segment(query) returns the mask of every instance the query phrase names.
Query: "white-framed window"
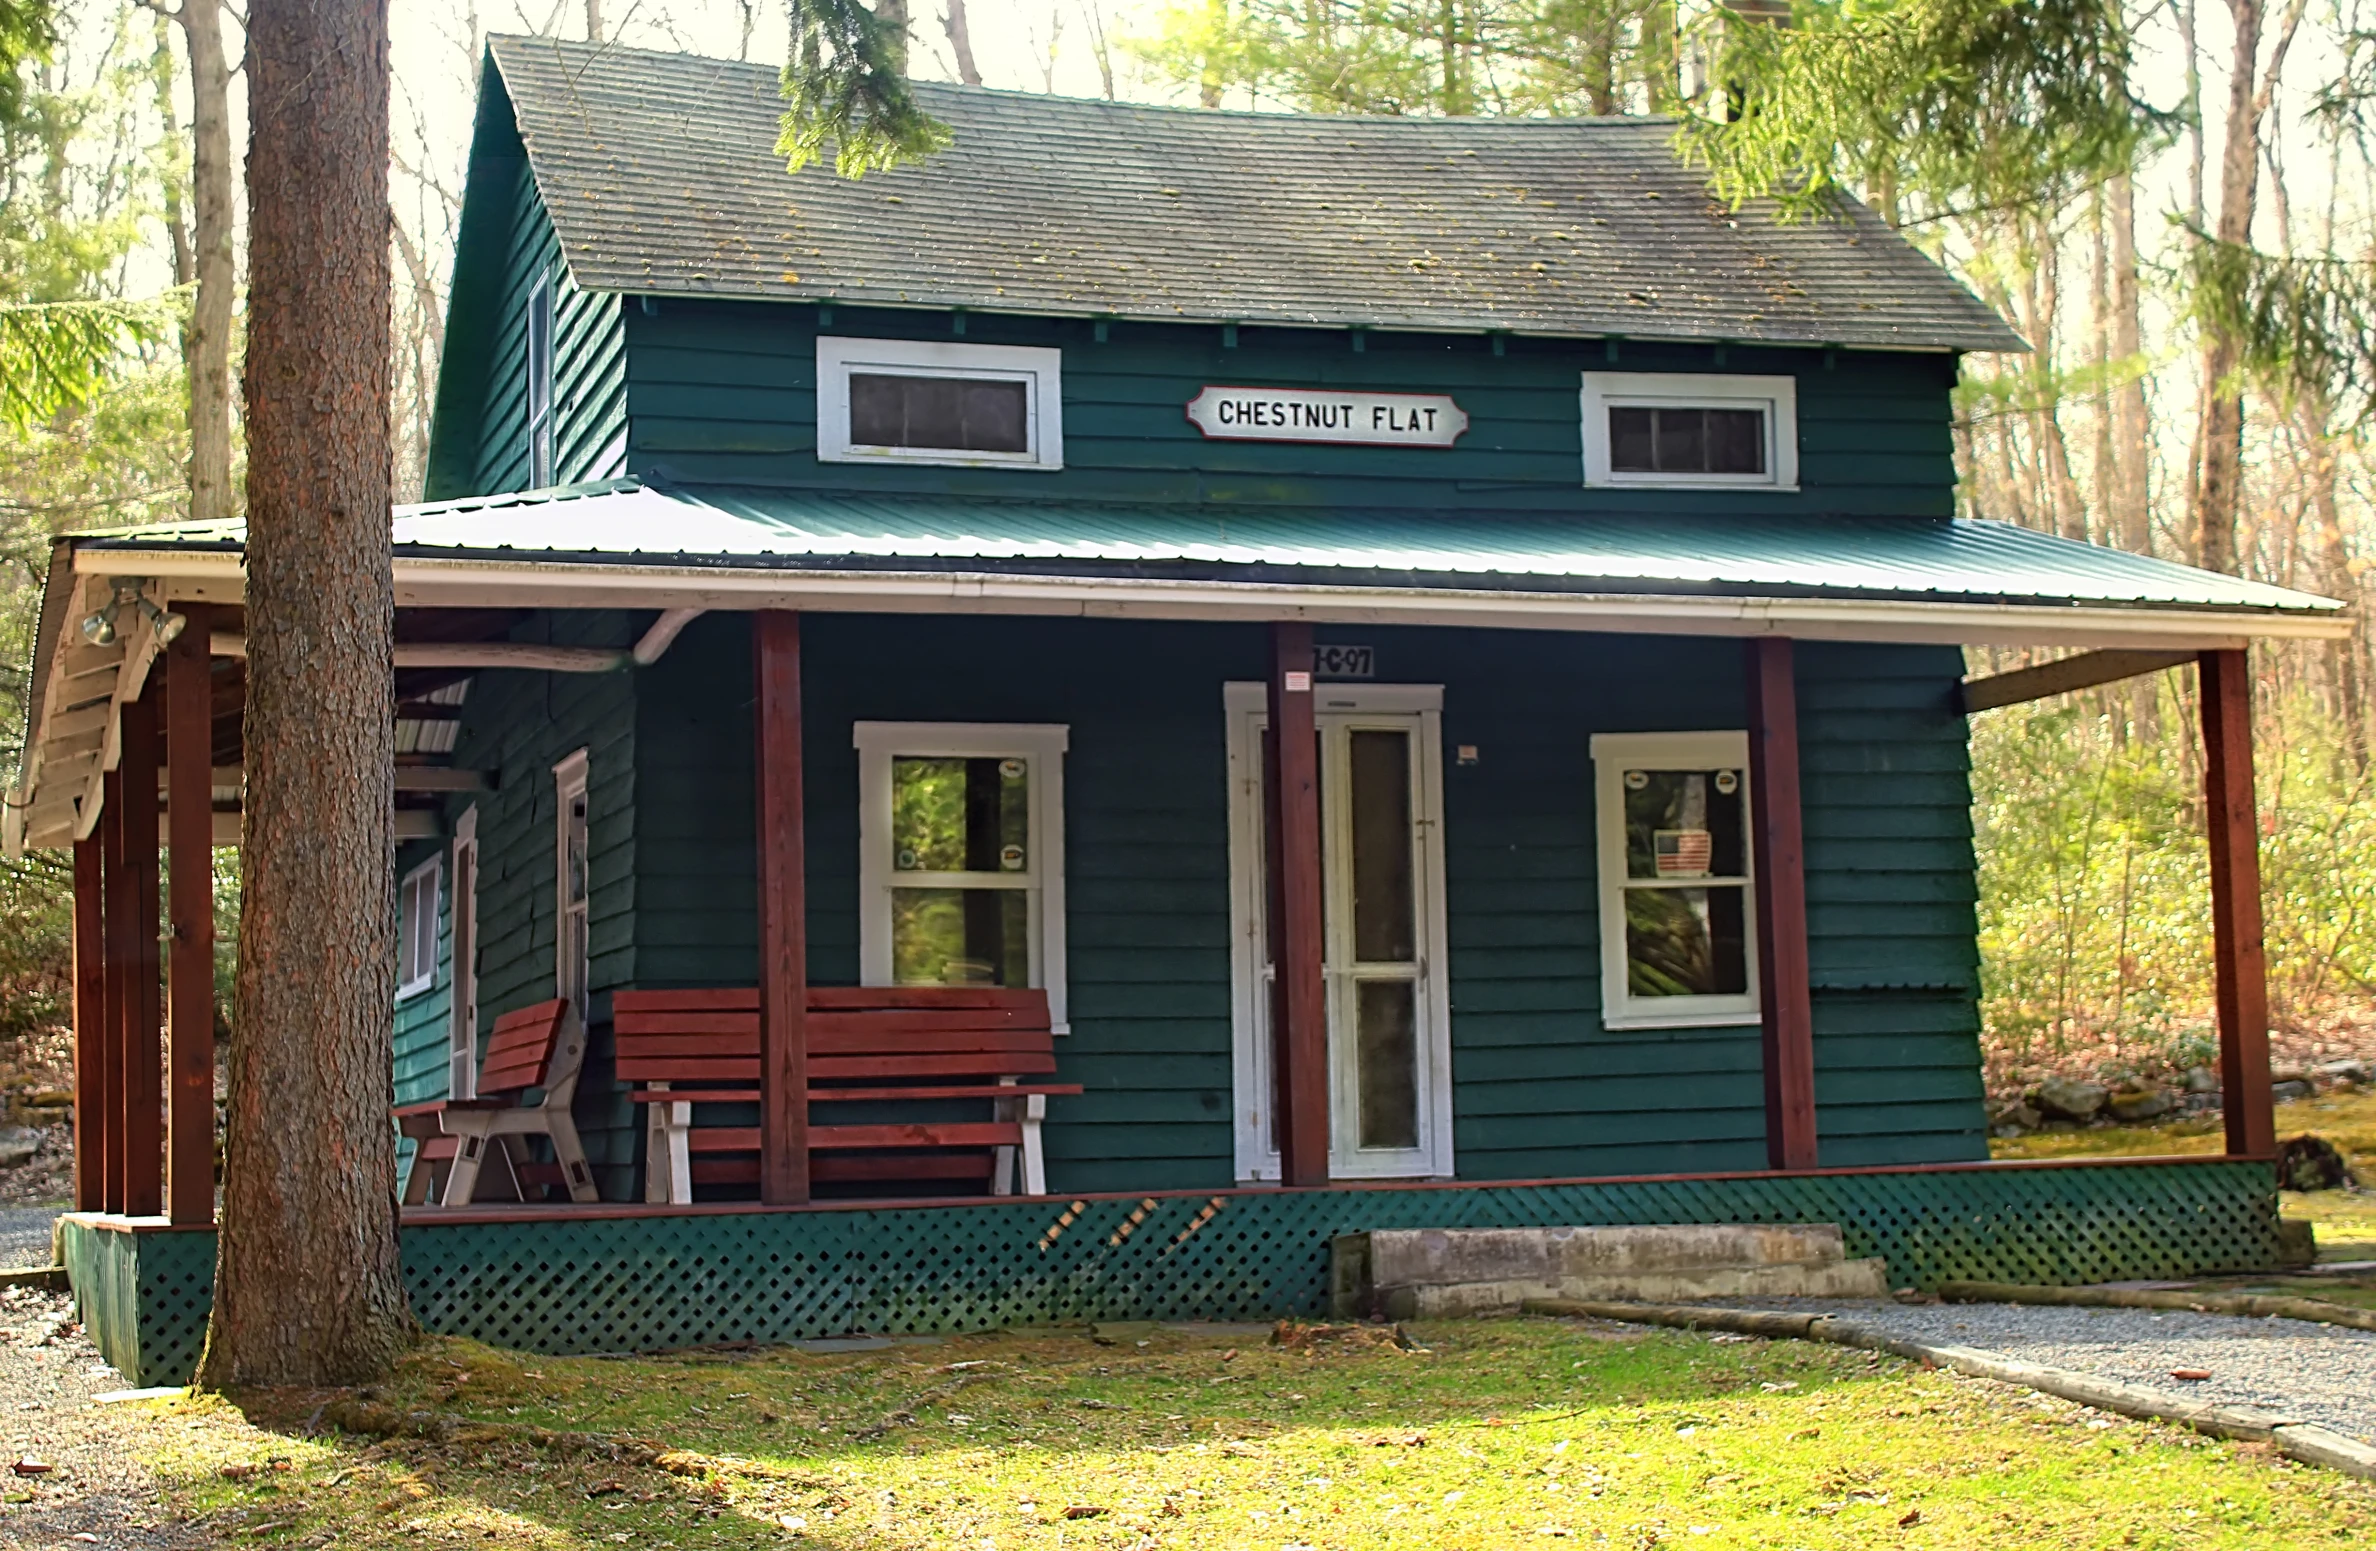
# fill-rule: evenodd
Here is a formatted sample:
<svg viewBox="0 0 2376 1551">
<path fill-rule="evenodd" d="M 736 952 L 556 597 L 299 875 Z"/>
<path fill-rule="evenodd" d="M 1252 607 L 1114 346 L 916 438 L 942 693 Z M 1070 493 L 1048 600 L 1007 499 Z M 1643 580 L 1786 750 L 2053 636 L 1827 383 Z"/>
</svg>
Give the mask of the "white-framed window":
<svg viewBox="0 0 2376 1551">
<path fill-rule="evenodd" d="M 988 985 L 1045 989 L 1055 1032 L 1067 1033 L 1062 778 L 1068 730 L 1064 725 L 858 722 L 852 734 L 860 765 L 860 971 L 866 985 Z"/>
<path fill-rule="evenodd" d="M 1590 742 L 1595 774 L 1604 1026 L 1617 1030 L 1755 1023 L 1759 1017 L 1747 737 L 1743 730 L 1646 734 L 1596 734 Z"/>
<path fill-rule="evenodd" d="M 588 796 L 589 757 L 586 749 L 576 750 L 554 766 L 556 789 L 556 894 L 557 916 L 555 974 L 555 996 L 570 1001 L 573 1013 L 583 1018 L 590 975 L 590 862 Z"/>
<path fill-rule="evenodd" d="M 1799 481 L 1794 377 L 1680 373 L 1584 372 L 1581 399 L 1584 480 L 1588 486 L 1714 488 L 1795 490 Z"/>
<path fill-rule="evenodd" d="M 1045 470 L 1062 468 L 1060 349 L 819 336 L 817 343 L 818 458 L 838 462 L 896 461 Z"/>
<path fill-rule="evenodd" d="M 400 884 L 398 945 L 399 975 L 397 994 L 400 1000 L 426 991 L 434 985 L 437 960 L 441 858 L 434 857 L 408 872 Z"/>
<path fill-rule="evenodd" d="M 539 277 L 530 293 L 527 315 L 526 366 L 527 433 L 530 489 L 542 489 L 554 483 L 554 289 L 550 274 Z"/>
<path fill-rule="evenodd" d="M 475 963 L 476 925 L 476 893 L 479 847 L 476 831 L 478 808 L 473 804 L 457 820 L 452 843 L 451 935 L 452 987 L 449 1014 L 449 1094 L 456 1099 L 476 1098 L 478 997 Z"/>
</svg>

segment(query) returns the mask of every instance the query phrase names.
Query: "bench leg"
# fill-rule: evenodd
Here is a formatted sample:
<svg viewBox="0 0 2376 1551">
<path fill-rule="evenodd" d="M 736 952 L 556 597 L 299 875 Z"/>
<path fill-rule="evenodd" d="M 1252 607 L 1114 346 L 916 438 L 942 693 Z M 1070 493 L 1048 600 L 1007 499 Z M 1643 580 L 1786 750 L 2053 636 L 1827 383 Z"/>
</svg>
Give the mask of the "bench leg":
<svg viewBox="0 0 2376 1551">
<path fill-rule="evenodd" d="M 460 1144 L 450 1168 L 446 1185 L 439 1202 L 447 1207 L 471 1204 L 487 1151 L 502 1146 L 500 1139 L 490 1136 L 482 1126 L 469 1126 L 458 1130 Z"/>
<path fill-rule="evenodd" d="M 1023 1098 L 1021 1122 L 1023 1175 L 1022 1191 L 1025 1195 L 1038 1196 L 1047 1194 L 1041 1132 L 1046 1106 L 1046 1096 L 1034 1094 Z"/>
<path fill-rule="evenodd" d="M 672 1204 L 690 1204 L 692 1200 L 690 1162 L 691 1102 L 668 1104 L 668 1143 L 671 1193 L 669 1199 Z"/>
<path fill-rule="evenodd" d="M 654 1102 L 646 1105 L 646 1162 L 645 1201 L 652 1203 L 688 1204 L 690 1200 L 689 1148 L 690 1102 Z M 656 1090 L 665 1091 L 667 1084 L 657 1083 L 649 1085 Z"/>
<path fill-rule="evenodd" d="M 434 1179 L 435 1161 L 428 1157 L 425 1139 L 415 1137 L 416 1150 L 404 1181 L 400 1201 L 405 1207 L 425 1205 L 429 1199 Z"/>
<path fill-rule="evenodd" d="M 599 1199 L 572 1116 L 561 1110 L 547 1114 L 548 1133 L 554 1149 L 556 1162 L 562 1170 L 565 1183 L 573 1202 L 590 1203 Z"/>
</svg>

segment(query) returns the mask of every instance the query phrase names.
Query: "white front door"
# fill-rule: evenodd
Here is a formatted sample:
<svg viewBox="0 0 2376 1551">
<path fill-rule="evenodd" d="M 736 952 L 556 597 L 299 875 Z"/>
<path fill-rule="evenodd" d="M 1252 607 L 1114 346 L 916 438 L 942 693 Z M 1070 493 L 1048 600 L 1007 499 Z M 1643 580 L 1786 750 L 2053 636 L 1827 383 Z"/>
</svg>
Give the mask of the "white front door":
<svg viewBox="0 0 2376 1551">
<path fill-rule="evenodd" d="M 1321 684 L 1315 688 L 1320 770 L 1325 974 L 1329 1028 L 1330 1173 L 1337 1178 L 1450 1177 L 1453 1172 L 1442 878 L 1440 687 Z M 1231 794 L 1236 1150 L 1239 1179 L 1278 1179 L 1273 1083 L 1263 744 L 1268 715 L 1263 685 L 1227 685 Z"/>
</svg>

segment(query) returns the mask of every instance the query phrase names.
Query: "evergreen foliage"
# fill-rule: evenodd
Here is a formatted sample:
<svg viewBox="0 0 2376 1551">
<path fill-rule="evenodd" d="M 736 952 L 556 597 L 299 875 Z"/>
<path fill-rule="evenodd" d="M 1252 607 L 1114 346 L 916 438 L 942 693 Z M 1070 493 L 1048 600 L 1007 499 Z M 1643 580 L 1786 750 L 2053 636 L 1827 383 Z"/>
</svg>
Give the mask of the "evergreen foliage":
<svg viewBox="0 0 2376 1551">
<path fill-rule="evenodd" d="M 895 22 L 877 14 L 860 0 L 790 0 L 792 46 L 782 79 L 782 93 L 788 103 L 777 148 L 793 172 L 811 163 L 832 147 L 837 172 L 849 178 L 923 159 L 949 143 L 949 131 L 917 106 L 905 78 L 904 14 Z"/>
</svg>

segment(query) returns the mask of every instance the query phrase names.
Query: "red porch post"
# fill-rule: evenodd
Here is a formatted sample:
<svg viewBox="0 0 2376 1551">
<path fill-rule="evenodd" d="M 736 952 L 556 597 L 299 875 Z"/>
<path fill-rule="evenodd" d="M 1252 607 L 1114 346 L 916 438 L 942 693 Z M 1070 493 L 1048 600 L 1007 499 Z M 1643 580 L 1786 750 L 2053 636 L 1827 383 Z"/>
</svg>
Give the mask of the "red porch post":
<svg viewBox="0 0 2376 1551">
<path fill-rule="evenodd" d="M 122 707 L 120 750 L 121 800 L 120 815 L 131 936 L 123 1036 L 126 1172 L 125 1213 L 150 1217 L 163 1212 L 163 1093 L 160 1040 L 162 1025 L 159 900 L 159 696 L 153 691 Z"/>
<path fill-rule="evenodd" d="M 1318 1185 L 1328 1181 L 1330 1157 L 1327 1004 L 1325 992 L 1318 752 L 1312 678 L 1314 656 L 1311 626 L 1285 622 L 1274 625 L 1272 670 L 1268 688 L 1269 737 L 1266 750 L 1273 867 L 1269 885 L 1274 956 L 1273 1017 L 1274 1109 L 1284 1185 Z"/>
<path fill-rule="evenodd" d="M 128 1146 L 126 1139 L 127 1027 L 132 1019 L 134 942 L 136 930 L 124 842 L 122 772 L 120 768 L 104 773 L 96 837 L 101 844 L 102 962 L 104 1017 L 102 1062 L 99 1070 L 101 1107 L 103 1112 L 100 1197 L 102 1212 L 119 1213 L 126 1211 Z"/>
<path fill-rule="evenodd" d="M 1763 636 L 1746 642 L 1748 697 L 1752 868 L 1756 901 L 1759 982 L 1769 1168 L 1813 1169 L 1818 1157 L 1797 720 L 1792 641 Z"/>
<path fill-rule="evenodd" d="M 74 843 L 73 951 L 74 955 L 74 1200 L 77 1211 L 105 1211 L 106 1158 L 111 1147 L 109 1112 L 103 1097 L 111 1040 L 107 1006 L 102 867 L 103 838 L 97 833 Z"/>
<path fill-rule="evenodd" d="M 212 706 L 208 608 L 202 604 L 182 604 L 186 625 L 167 651 L 166 693 L 170 935 L 167 1214 L 176 1225 L 211 1225 L 214 1206 L 214 1097 L 212 861 Z"/>
<path fill-rule="evenodd" d="M 2202 652 L 2197 663 L 2205 757 L 2206 826 L 2209 845 L 2215 968 L 2215 1005 L 2220 1044 L 2226 1146 L 2231 1155 L 2268 1159 L 2277 1152 L 2268 1052 L 2265 948 L 2257 848 L 2258 822 L 2254 789 L 2249 668 L 2243 649 Z"/>
<path fill-rule="evenodd" d="M 800 639 L 797 613 L 765 610 L 754 616 L 757 774 L 756 786 L 761 1074 L 761 1199 L 770 1204 L 805 1204 L 811 1197 L 806 1090 L 806 977 Z"/>
</svg>

